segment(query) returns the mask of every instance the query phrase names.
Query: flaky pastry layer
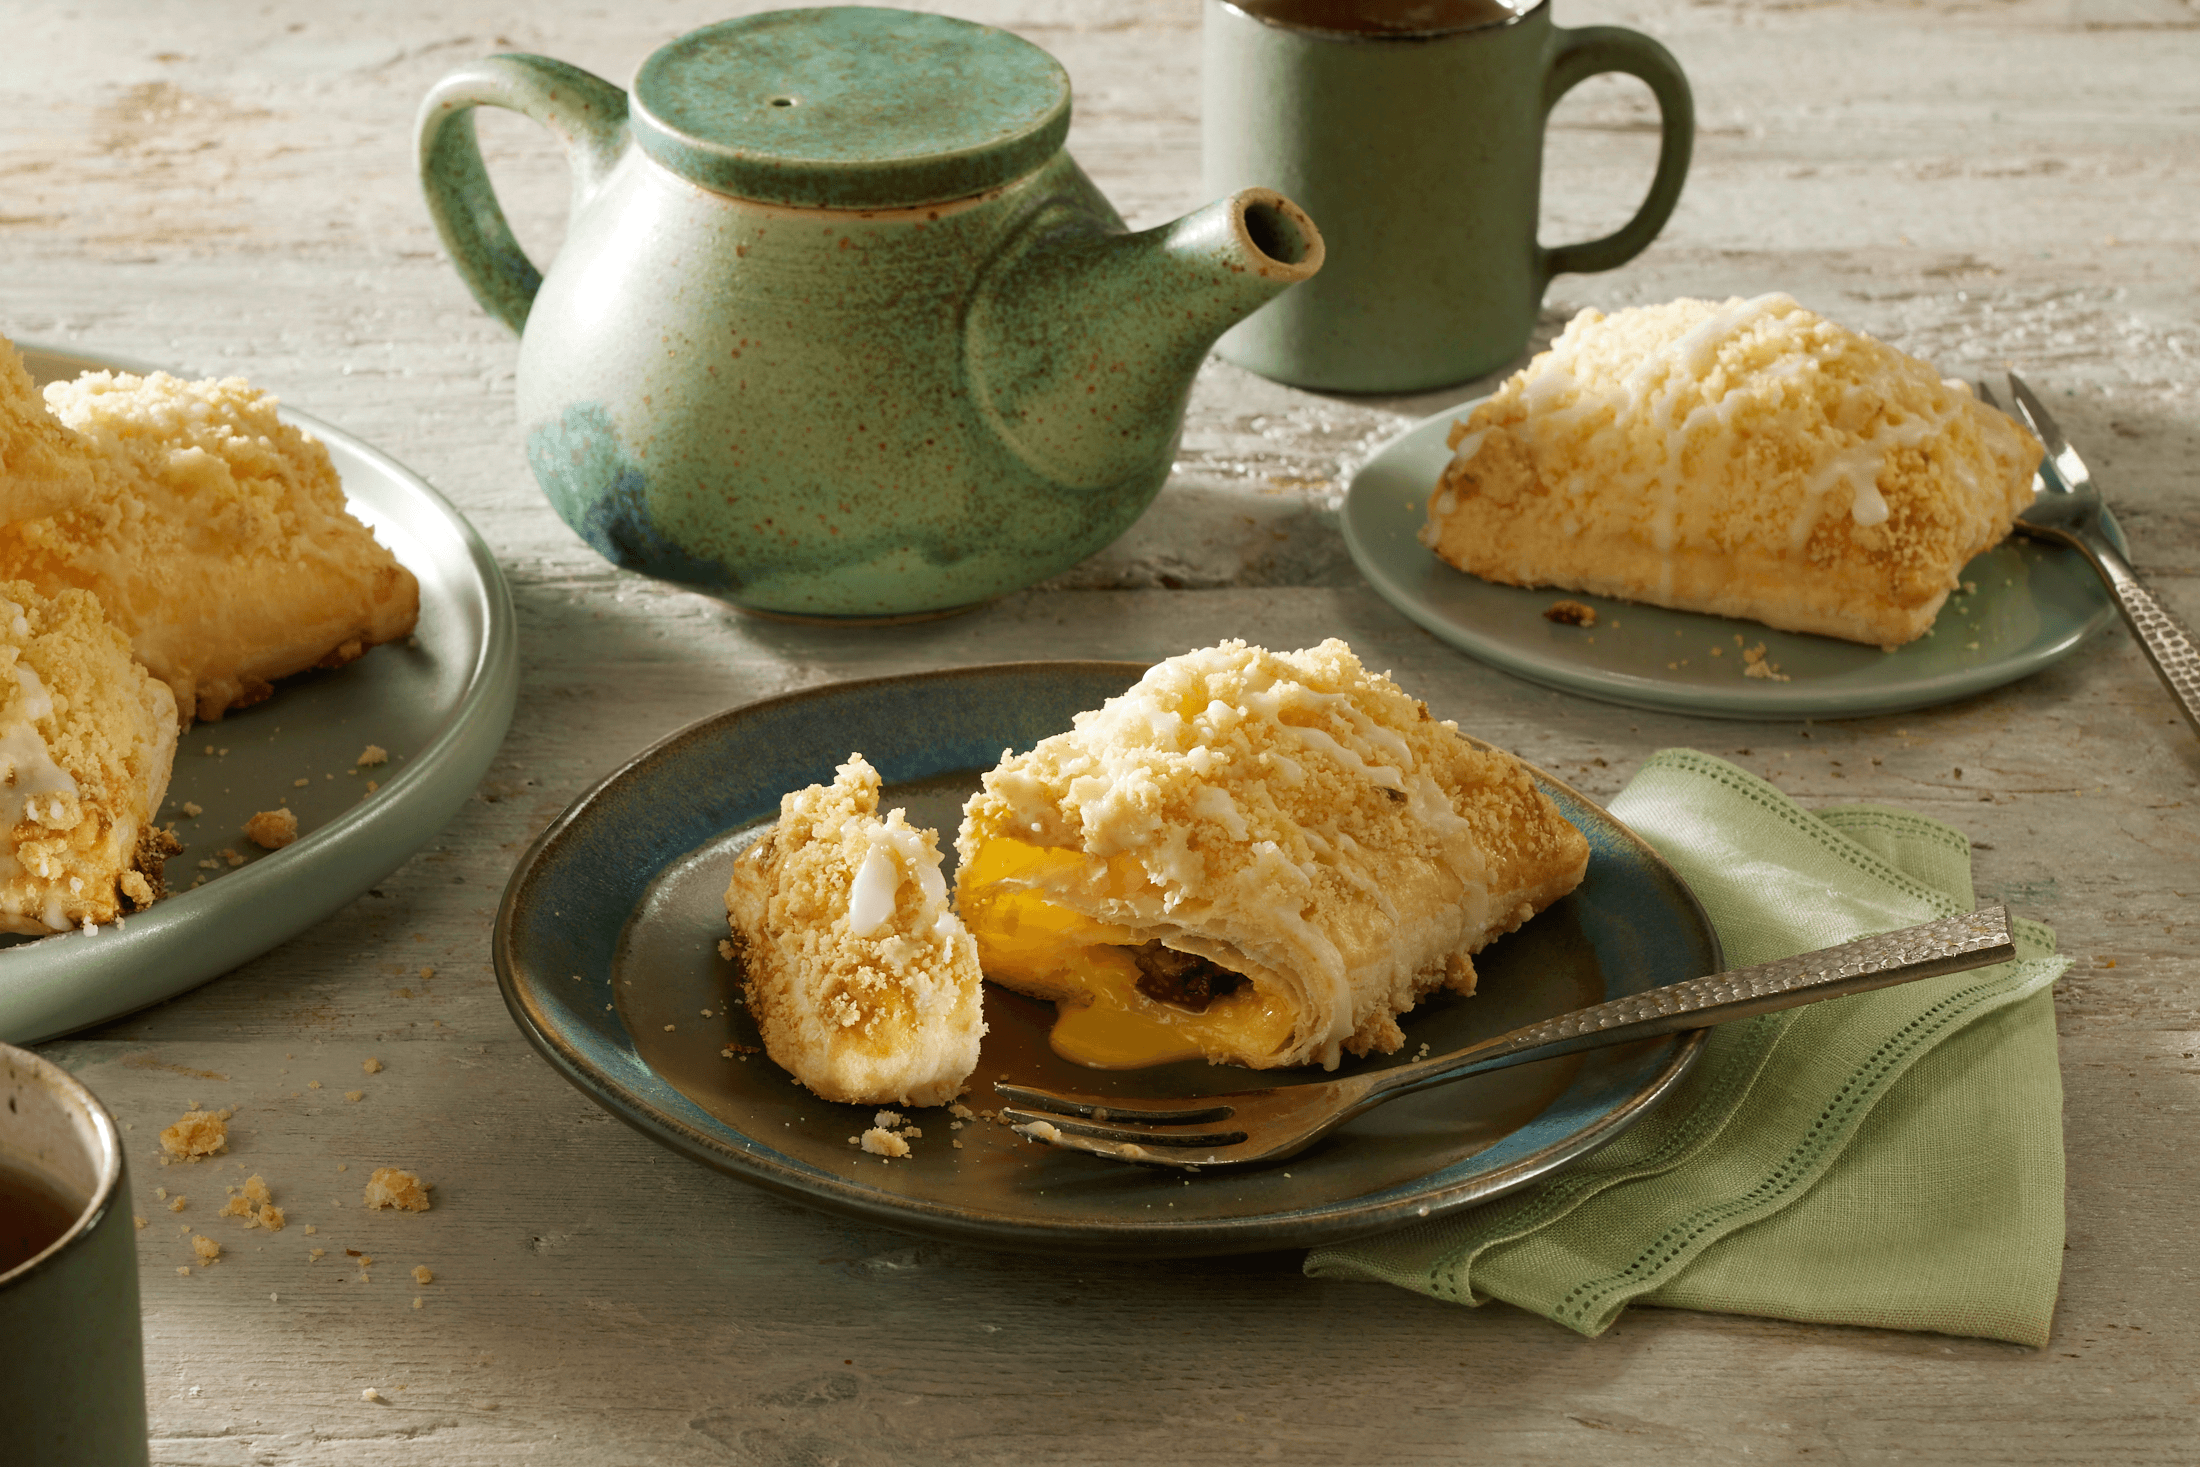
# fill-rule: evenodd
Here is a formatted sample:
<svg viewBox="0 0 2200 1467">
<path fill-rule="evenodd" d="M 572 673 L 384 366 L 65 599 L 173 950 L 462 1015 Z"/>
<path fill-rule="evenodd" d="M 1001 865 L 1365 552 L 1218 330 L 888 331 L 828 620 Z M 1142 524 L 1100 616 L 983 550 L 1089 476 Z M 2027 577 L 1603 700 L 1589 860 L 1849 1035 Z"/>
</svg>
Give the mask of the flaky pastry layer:
<svg viewBox="0 0 2200 1467">
<path fill-rule="evenodd" d="M 1421 539 L 1454 567 L 1496 582 L 1590 592 L 1892 647 L 1927 631 L 1968 560 L 2002 540 L 2028 501 L 2042 448 L 2024 429 L 1921 361 L 1824 319 L 1781 294 L 1750 300 L 1686 300 L 1610 313 L 1582 311 L 1555 342 L 1450 432 L 1453 454 L 1431 496 Z"/>
<path fill-rule="evenodd" d="M 779 821 L 735 862 L 725 900 L 748 1005 L 769 1056 L 820 1097 L 847 1103 L 935 1105 L 952 1101 L 976 1066 L 983 1033 L 981 973 L 973 940 L 948 906 L 936 832 L 908 827 L 901 810 L 878 817 L 879 774 L 858 754 L 853 754 L 830 786 L 814 786 L 783 796 Z"/>
<path fill-rule="evenodd" d="M 187 382 L 159 372 L 146 377 L 98 372 L 36 392 L 13 346 L 0 340 L 0 577 L 28 580 L 47 592 L 76 588 L 95 593 L 140 660 L 174 691 L 182 718 L 209 720 L 268 696 L 273 681 L 315 667 L 337 666 L 412 630 L 418 613 L 418 582 L 347 508 L 341 485 L 322 443 L 278 418 L 275 399 L 238 378 Z"/>
<path fill-rule="evenodd" d="M 1252 1015 L 1239 1031 L 1211 1025 L 1202 1040 L 1208 1059 L 1259 1067 L 1338 1062 L 1341 1052 L 1394 1051 L 1404 1039 L 1396 1018 L 1441 985 L 1472 992 L 1472 955 L 1572 889 L 1584 875 L 1589 847 L 1515 757 L 1471 743 L 1385 676 L 1368 672 L 1341 640 L 1281 655 L 1236 640 L 1171 658 L 1149 670 L 1135 687 L 1024 754 L 1007 754 L 967 805 L 959 840 L 958 905 L 979 942 L 988 977 L 1037 997 L 1077 1004 L 1092 947 L 1136 948 L 1149 943 L 1210 961 L 1251 984 L 1225 1000 Z"/>
<path fill-rule="evenodd" d="M 31 935 L 102 926 L 151 904 L 160 893 L 163 860 L 176 844 L 152 824 L 168 784 L 177 738 L 177 713 L 169 689 L 133 660 L 127 641 L 108 624 L 97 601 L 85 591 L 65 591 L 48 598 L 26 582 L 0 582 L 0 931 Z"/>
</svg>

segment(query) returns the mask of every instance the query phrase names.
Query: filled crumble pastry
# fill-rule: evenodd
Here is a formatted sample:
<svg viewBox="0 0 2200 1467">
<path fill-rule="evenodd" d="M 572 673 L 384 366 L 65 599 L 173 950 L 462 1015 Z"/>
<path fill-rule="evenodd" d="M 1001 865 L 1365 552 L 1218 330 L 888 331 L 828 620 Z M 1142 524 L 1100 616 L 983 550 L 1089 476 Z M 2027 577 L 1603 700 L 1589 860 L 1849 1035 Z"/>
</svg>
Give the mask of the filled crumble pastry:
<svg viewBox="0 0 2200 1467">
<path fill-rule="evenodd" d="M 783 797 L 778 823 L 736 860 L 725 900 L 748 1005 L 770 1057 L 823 1099 L 864 1104 L 938 1105 L 953 1099 L 976 1066 L 982 1034 L 982 985 L 976 946 L 948 904 L 936 832 L 909 827 L 900 809 L 878 817 L 878 773 L 855 753 L 829 787 L 814 785 Z"/>
<path fill-rule="evenodd" d="M 0 578 L 28 580 L 49 594 L 70 588 L 93 592 L 146 667 L 173 690 L 183 720 L 209 720 L 267 697 L 275 680 L 314 667 L 338 666 L 413 629 L 418 609 L 418 582 L 348 509 L 325 447 L 277 417 L 276 400 L 239 378 L 186 382 L 159 372 L 146 377 L 98 372 L 37 392 L 12 345 L 0 340 Z"/>
<path fill-rule="evenodd" d="M 1577 316 L 1555 342 L 1450 432 L 1453 454 L 1431 496 L 1421 539 L 1449 564 L 1488 580 L 1601 594 L 1891 647 L 1924 634 L 1970 558 L 2000 541 L 2029 500 L 2042 446 L 2019 426 L 1922 362 L 1776 295 L 1718 303 L 1700 300 Z"/>
<path fill-rule="evenodd" d="M 95 598 L 79 590 L 48 597 L 27 583 L 0 581 L 0 931 L 30 935 L 104 925 L 151 904 L 160 893 L 163 861 L 176 844 L 152 823 L 168 784 L 177 737 L 177 714 L 170 690 L 133 661 L 127 641 L 108 624 Z"/>
<path fill-rule="evenodd" d="M 1589 846 L 1513 756 L 1476 744 L 1335 641 L 1280 655 L 1233 640 L 1157 664 L 1131 689 L 1024 754 L 1007 754 L 967 805 L 958 843 L 957 898 L 988 979 L 1058 1005 L 1055 1048 L 1081 1063 L 1123 1068 L 1197 1056 L 1258 1068 L 1339 1061 L 1341 1053 L 1392 1052 L 1403 1042 L 1397 1018 L 1438 987 L 1473 991 L 1472 954 L 1573 889 L 1584 876 Z"/>
</svg>

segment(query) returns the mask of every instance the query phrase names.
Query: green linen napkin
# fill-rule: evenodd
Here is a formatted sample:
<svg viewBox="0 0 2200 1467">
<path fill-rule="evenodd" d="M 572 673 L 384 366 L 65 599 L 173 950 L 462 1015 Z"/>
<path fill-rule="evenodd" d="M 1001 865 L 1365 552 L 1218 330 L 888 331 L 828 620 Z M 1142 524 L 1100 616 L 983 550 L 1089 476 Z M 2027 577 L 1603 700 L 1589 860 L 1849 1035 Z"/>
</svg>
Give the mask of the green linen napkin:
<svg viewBox="0 0 2200 1467">
<path fill-rule="evenodd" d="M 1720 1026 L 1683 1086 L 1617 1140 L 1553 1178 L 1460 1216 L 1310 1253 L 1307 1275 L 1388 1282 L 1474 1306 L 1499 1297 L 1593 1337 L 1610 1326 L 1629 1302 L 2045 1344 L 2059 1282 L 2063 1234 L 2061 1096 L 2051 984 L 2064 967 L 2048 927 L 2017 921 L 2018 960 Z M 1668 750 L 1651 757 L 1610 808 L 1677 868 L 1712 917 L 1730 967 L 1741 967 L 1973 909 L 1969 840 L 1946 824 L 1899 809 L 1861 804 L 1806 812 L 1762 779 L 1694 750 Z"/>
</svg>

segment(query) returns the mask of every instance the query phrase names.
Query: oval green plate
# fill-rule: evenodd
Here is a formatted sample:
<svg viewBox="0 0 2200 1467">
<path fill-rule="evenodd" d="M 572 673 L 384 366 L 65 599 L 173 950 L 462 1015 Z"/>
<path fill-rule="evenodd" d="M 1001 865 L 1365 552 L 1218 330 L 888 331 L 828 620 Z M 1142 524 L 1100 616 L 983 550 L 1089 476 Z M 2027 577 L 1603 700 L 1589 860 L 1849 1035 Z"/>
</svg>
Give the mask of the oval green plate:
<svg viewBox="0 0 2200 1467">
<path fill-rule="evenodd" d="M 181 740 L 164 810 L 186 847 L 167 866 L 171 897 L 98 933 L 19 939 L 0 951 L 0 1039 L 26 1044 L 88 1026 L 176 995 L 271 948 L 332 913 L 401 864 L 455 815 L 488 767 L 512 718 L 518 684 L 516 625 L 509 589 L 490 551 L 453 505 L 396 461 L 329 424 L 285 408 L 281 414 L 326 444 L 353 510 L 420 580 L 419 630 L 409 642 L 384 645 L 344 668 L 286 678 L 269 701 L 189 730 Z M 281 851 L 265 852 L 241 835 L 246 818 L 283 800 L 297 813 L 305 834 Z M 24 346 L 24 360 L 40 383 L 103 368 L 143 372 L 141 365 Z M 388 765 L 354 771 L 356 758 L 370 742 L 389 752 Z M 181 813 L 186 800 L 202 809 L 196 817 Z"/>
<path fill-rule="evenodd" d="M 1701 1032 L 1499 1072 L 1391 1103 L 1277 1167 L 1190 1177 L 1047 1148 L 982 1119 L 954 1127 L 944 1109 L 913 1112 L 923 1133 L 910 1160 L 883 1161 L 850 1143 L 872 1123 L 872 1108 L 821 1102 L 762 1055 L 746 1012 L 728 1001 L 739 980 L 717 946 L 726 934 L 723 894 L 734 855 L 776 817 L 781 794 L 829 779 L 851 750 L 861 750 L 887 782 L 882 807 L 905 807 L 913 824 L 938 828 L 949 851 L 963 801 L 1006 747 L 1027 748 L 1138 679 L 1141 663 L 1068 662 L 995 665 L 825 686 L 719 713 L 663 740 L 577 800 L 518 862 L 497 917 L 493 960 L 508 1006 L 523 1032 L 557 1071 L 620 1119 L 680 1154 L 793 1198 L 880 1224 L 999 1248 L 1178 1257 L 1314 1245 L 1451 1213 L 1543 1176 L 1615 1136 L 1680 1078 L 1701 1048 Z M 1438 1054 L 1559 1012 L 1718 970 L 1720 945 L 1691 893 L 1649 847 L 1568 786 L 1544 777 L 1544 786 L 1593 845 L 1587 879 L 1575 893 L 1477 956 L 1479 994 L 1431 1001 L 1404 1018 L 1407 1047 L 1390 1064 L 1425 1044 Z M 989 985 L 986 1040 L 965 1103 L 988 1110 L 997 1078 L 1130 1096 L 1208 1093 L 1325 1078 L 1316 1072 L 1254 1072 L 1193 1062 L 1125 1073 L 1082 1070 L 1055 1057 L 1045 1042 L 1053 1008 Z"/>
<path fill-rule="evenodd" d="M 1977 589 L 1950 596 L 1930 634 L 1891 653 L 1829 637 L 1777 631 L 1759 624 L 1576 593 L 1498 585 L 1446 565 L 1416 539 L 1429 494 L 1449 456 L 1448 428 L 1485 399 L 1477 399 L 1430 417 L 1380 447 L 1352 479 L 1342 512 L 1342 530 L 1352 558 L 1376 590 L 1397 609 L 1450 645 L 1525 679 L 1589 697 L 1637 707 L 1721 717 L 1759 719 L 1859 716 L 1927 706 L 1974 694 L 2033 673 L 2065 656 L 2116 617 L 2099 578 L 2075 552 L 2013 537 L 1969 562 L 1961 578 Z M 1590 604 L 1599 613 L 1593 630 L 1554 624 L 1541 615 L 1560 596 Z M 1760 645 L 1787 682 L 1746 677 L 1742 650 Z M 2121 533 L 2109 518 L 2108 531 L 2121 547 Z"/>
</svg>

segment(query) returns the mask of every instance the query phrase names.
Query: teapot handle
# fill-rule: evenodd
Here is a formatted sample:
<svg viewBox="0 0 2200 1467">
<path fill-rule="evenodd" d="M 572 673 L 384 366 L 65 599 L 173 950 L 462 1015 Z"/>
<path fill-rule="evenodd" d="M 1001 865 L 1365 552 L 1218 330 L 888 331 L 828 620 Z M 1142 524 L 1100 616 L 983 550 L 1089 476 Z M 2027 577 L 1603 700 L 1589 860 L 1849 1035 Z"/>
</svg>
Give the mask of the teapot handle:
<svg viewBox="0 0 2200 1467">
<path fill-rule="evenodd" d="M 504 107 L 527 116 L 550 131 L 565 147 L 573 177 L 572 210 L 577 213 L 600 189 L 625 150 L 628 138 L 628 98 L 622 90 L 586 71 L 540 55 L 510 54 L 487 57 L 444 76 L 423 99 L 416 126 L 418 164 L 429 209 L 446 249 L 477 302 L 516 333 L 522 329 L 543 277 L 511 232 L 483 163 L 471 111 L 480 104 Z"/>
</svg>

